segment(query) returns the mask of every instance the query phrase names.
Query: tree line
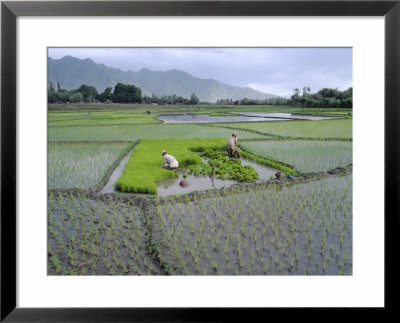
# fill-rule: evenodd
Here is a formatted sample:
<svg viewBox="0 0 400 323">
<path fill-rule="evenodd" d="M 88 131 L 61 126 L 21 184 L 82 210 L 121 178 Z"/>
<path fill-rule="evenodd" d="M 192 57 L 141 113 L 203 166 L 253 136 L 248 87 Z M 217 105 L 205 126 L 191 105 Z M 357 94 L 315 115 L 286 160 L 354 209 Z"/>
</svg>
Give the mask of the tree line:
<svg viewBox="0 0 400 323">
<path fill-rule="evenodd" d="M 352 102 L 353 90 L 351 86 L 347 90 L 341 91 L 337 89 L 328 88 L 324 88 L 315 93 L 312 94 L 309 87 L 303 87 L 302 94 L 298 88 L 293 90 L 293 94 L 290 99 L 280 98 L 274 98 L 262 100 L 250 99 L 246 98 L 239 100 L 226 99 L 218 100 L 216 104 L 223 105 L 260 105 L 283 106 L 289 106 L 305 108 L 352 108 L 353 104 Z"/>
<path fill-rule="evenodd" d="M 97 89 L 93 86 L 83 84 L 77 89 L 69 91 L 61 88 L 59 82 L 57 82 L 57 91 L 54 86 L 50 81 L 48 92 L 48 103 L 90 103 L 94 102 L 111 103 L 135 103 L 158 104 L 176 104 L 195 105 L 201 102 L 194 92 L 192 93 L 189 99 L 187 98 L 175 95 L 167 96 L 158 96 L 154 94 L 151 96 L 142 96 L 142 92 L 140 88 L 132 84 L 117 83 L 114 89 L 111 87 L 107 87 L 102 93 L 98 93 Z"/>
<path fill-rule="evenodd" d="M 341 91 L 337 89 L 328 88 L 324 88 L 313 94 L 310 93 L 310 87 L 303 87 L 301 96 L 300 91 L 297 87 L 293 91 L 293 95 L 291 96 L 291 100 L 290 105 L 303 108 L 307 107 L 314 108 L 352 108 L 353 104 L 352 100 L 353 94 L 353 88 L 350 86 L 347 90 Z"/>
<path fill-rule="evenodd" d="M 57 82 L 57 91 L 54 86 L 50 81 L 48 92 L 48 103 L 78 103 L 82 102 L 87 103 L 95 102 L 110 103 L 131 103 L 184 105 L 211 104 L 207 102 L 201 102 L 194 92 L 189 98 L 175 95 L 170 95 L 158 96 L 154 94 L 150 96 L 146 95 L 142 96 L 142 92 L 140 88 L 132 84 L 128 84 L 118 83 L 114 88 L 108 87 L 100 94 L 94 86 L 83 84 L 77 89 L 69 91 L 61 88 L 59 82 Z M 293 94 L 290 99 L 282 98 L 275 98 L 260 100 L 244 98 L 239 100 L 223 99 L 216 102 L 217 105 L 257 105 L 288 106 L 307 108 L 352 108 L 353 87 L 349 87 L 347 90 L 341 91 L 337 89 L 328 88 L 324 88 L 312 94 L 309 87 L 303 87 L 302 94 L 298 88 L 293 89 Z"/>
</svg>

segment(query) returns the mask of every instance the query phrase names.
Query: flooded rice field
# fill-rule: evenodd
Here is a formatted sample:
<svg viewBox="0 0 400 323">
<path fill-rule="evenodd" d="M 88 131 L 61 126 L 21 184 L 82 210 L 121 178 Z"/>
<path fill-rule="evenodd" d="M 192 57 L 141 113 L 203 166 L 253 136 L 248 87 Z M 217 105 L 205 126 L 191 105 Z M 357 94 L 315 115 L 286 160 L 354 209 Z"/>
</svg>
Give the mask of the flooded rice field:
<svg viewBox="0 0 400 323">
<path fill-rule="evenodd" d="M 324 180 L 284 187 L 277 186 L 229 195 L 210 194 L 207 199 L 159 205 L 158 210 L 162 228 L 176 257 L 180 259 L 188 274 L 260 275 L 352 275 L 352 175 L 341 177 L 332 177 Z"/>
<path fill-rule="evenodd" d="M 147 229 L 143 221 L 144 212 L 142 207 L 131 202 L 126 202 L 104 199 L 94 200 L 83 197 L 55 195 L 50 193 L 48 201 L 48 274 L 53 275 L 141 275 L 160 274 L 159 265 L 155 263 L 154 259 L 150 253 L 146 241 Z"/>
<path fill-rule="evenodd" d="M 48 274 L 53 275 L 164 275 L 168 274 L 189 275 L 352 275 L 352 175 L 330 177 L 305 183 L 292 183 L 285 186 L 276 182 L 266 182 L 253 186 L 237 186 L 237 190 L 227 193 L 223 190 L 204 191 L 200 194 L 186 194 L 179 198 L 172 196 L 141 203 L 125 195 L 121 197 L 113 193 L 96 198 L 65 193 L 49 194 L 48 205 Z"/>
</svg>

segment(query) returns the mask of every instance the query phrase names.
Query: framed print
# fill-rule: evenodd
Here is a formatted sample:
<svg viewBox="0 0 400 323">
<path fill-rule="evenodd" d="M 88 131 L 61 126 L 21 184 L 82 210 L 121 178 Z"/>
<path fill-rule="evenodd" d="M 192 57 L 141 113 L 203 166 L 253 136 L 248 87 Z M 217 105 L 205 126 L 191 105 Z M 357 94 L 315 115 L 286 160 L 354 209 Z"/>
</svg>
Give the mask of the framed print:
<svg viewBox="0 0 400 323">
<path fill-rule="evenodd" d="M 6 1 L 2 3 L 1 178 L 1 321 L 113 321 L 234 320 L 238 307 L 248 316 L 272 307 L 371 307 L 392 309 L 395 303 L 389 291 L 397 284 L 394 261 L 398 222 L 399 21 L 400 5 L 397 1 L 199 1 L 37 2 Z"/>
</svg>

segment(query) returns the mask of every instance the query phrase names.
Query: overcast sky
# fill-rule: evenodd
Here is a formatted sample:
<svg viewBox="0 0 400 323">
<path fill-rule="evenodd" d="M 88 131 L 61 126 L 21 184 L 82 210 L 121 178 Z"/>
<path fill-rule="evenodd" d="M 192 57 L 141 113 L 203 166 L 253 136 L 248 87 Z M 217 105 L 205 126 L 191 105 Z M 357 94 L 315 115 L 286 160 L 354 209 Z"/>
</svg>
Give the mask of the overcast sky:
<svg viewBox="0 0 400 323">
<path fill-rule="evenodd" d="M 263 92 L 289 97 L 293 93 L 293 89 L 309 86 L 312 93 L 326 87 L 344 90 L 352 85 L 352 48 L 347 48 L 50 48 L 49 56 L 56 59 L 69 55 L 83 59 L 90 58 L 97 63 L 124 70 L 137 71 L 144 68 L 156 71 L 164 71 L 172 69 L 177 69 L 185 71 L 196 77 L 208 79 L 213 79 L 236 86 L 247 86 Z"/>
</svg>

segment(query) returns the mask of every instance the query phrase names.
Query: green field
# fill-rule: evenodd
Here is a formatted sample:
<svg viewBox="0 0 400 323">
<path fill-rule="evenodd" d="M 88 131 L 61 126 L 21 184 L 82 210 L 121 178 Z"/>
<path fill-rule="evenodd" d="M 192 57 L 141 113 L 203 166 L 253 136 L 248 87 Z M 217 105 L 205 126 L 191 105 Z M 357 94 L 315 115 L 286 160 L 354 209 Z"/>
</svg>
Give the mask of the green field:
<svg viewBox="0 0 400 323">
<path fill-rule="evenodd" d="M 86 143 L 77 143 L 55 144 L 50 143 L 48 146 L 48 187 L 51 189 L 63 189 L 74 188 L 87 189 L 98 184 L 111 166 L 118 158 L 122 154 L 126 154 L 127 144 L 94 143 L 90 144 Z"/>
<path fill-rule="evenodd" d="M 315 110 L 257 106 L 171 106 L 81 104 L 77 105 L 48 106 L 48 274 L 53 275 L 338 275 L 352 275 L 352 163 L 352 118 L 312 121 L 246 122 L 198 124 L 162 124 L 156 117 L 162 113 L 183 113 L 224 115 L 230 112 L 282 112 L 338 115 L 347 116 L 348 110 Z M 173 172 L 162 169 L 161 151 L 165 149 L 179 161 L 180 171 L 209 178 L 211 170 L 215 167 L 215 178 L 231 178 L 229 172 L 238 172 L 231 164 L 221 165 L 223 158 L 218 157 L 210 164 L 204 165 L 198 152 L 209 149 L 224 151 L 227 140 L 233 131 L 237 132 L 242 155 L 284 173 L 293 175 L 294 179 L 254 181 L 255 177 L 226 189 L 215 189 L 165 197 L 157 197 L 156 181 L 176 176 Z M 106 194 L 100 193 L 100 189 L 109 178 L 113 170 L 126 155 L 127 163 L 116 180 L 116 190 Z M 326 171 L 343 166 L 346 171 L 337 175 L 330 175 Z"/>
<path fill-rule="evenodd" d="M 291 165 L 301 173 L 308 173 L 323 172 L 339 166 L 344 167 L 352 164 L 352 142 L 330 141 L 305 141 L 301 140 L 281 141 L 250 142 L 241 143 L 240 147 L 249 152 L 258 156 L 273 160 L 284 161 Z"/>
<path fill-rule="evenodd" d="M 152 124 L 144 125 L 136 124 L 134 125 L 111 125 L 105 126 L 97 125 L 85 127 L 80 126 L 58 127 L 49 127 L 48 136 L 50 142 L 57 141 L 116 141 L 120 140 L 131 141 L 143 138 L 190 138 L 227 137 L 231 135 L 232 130 L 223 128 L 211 127 L 204 125 L 172 124 L 162 124 L 156 125 Z M 241 130 L 237 130 L 239 138 L 262 138 L 266 136 Z"/>
<path fill-rule="evenodd" d="M 262 122 L 234 123 L 230 123 L 218 124 L 217 127 L 226 127 L 234 129 L 240 129 L 244 130 L 255 131 L 262 134 L 294 138 L 316 138 L 323 139 L 327 138 L 348 139 L 352 139 L 352 119 L 334 119 L 332 120 L 308 121 L 300 121 Z"/>
</svg>

